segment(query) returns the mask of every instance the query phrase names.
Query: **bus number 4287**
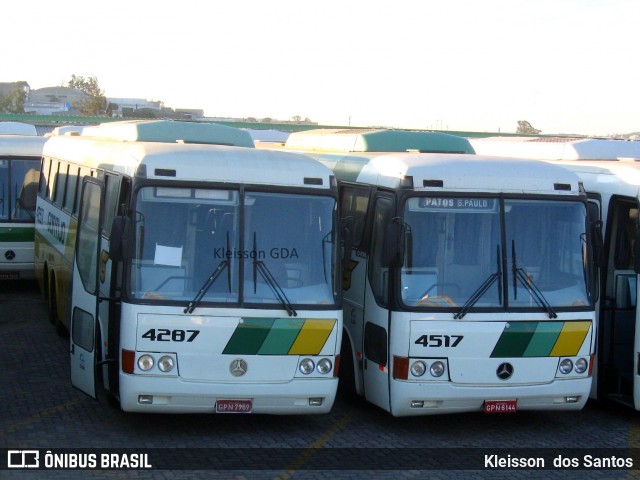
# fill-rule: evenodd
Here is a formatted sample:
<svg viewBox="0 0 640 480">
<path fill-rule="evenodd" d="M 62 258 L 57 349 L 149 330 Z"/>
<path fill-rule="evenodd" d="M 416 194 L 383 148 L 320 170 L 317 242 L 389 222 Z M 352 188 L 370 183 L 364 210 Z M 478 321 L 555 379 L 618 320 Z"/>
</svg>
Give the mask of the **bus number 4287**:
<svg viewBox="0 0 640 480">
<path fill-rule="evenodd" d="M 431 347 L 435 348 L 440 347 L 455 347 L 462 341 L 463 337 L 462 335 L 421 335 L 415 342 L 415 344 L 420 344 L 426 347 Z"/>
<path fill-rule="evenodd" d="M 200 332 L 199 330 L 182 330 L 178 329 L 174 330 L 166 329 L 150 329 L 142 335 L 142 337 L 151 341 L 156 341 L 193 342 Z"/>
</svg>

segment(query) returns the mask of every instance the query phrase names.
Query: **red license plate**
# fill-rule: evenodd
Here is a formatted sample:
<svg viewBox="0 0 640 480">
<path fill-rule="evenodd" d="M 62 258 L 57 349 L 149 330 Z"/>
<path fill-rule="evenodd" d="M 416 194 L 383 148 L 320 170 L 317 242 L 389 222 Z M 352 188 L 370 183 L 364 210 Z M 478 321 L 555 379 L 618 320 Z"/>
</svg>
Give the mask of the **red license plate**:
<svg viewBox="0 0 640 480">
<path fill-rule="evenodd" d="M 252 400 L 218 400 L 216 403 L 216 413 L 251 413 L 252 409 Z"/>
<path fill-rule="evenodd" d="M 483 408 L 485 413 L 515 413 L 517 410 L 517 400 L 501 400 L 499 401 L 484 401 Z"/>
</svg>

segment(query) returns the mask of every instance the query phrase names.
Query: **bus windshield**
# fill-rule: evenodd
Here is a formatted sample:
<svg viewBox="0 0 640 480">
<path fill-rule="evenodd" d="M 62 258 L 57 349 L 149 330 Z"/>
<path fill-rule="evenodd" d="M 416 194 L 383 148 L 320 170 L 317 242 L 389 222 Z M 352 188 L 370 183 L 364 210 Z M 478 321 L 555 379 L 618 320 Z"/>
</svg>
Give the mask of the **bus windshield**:
<svg viewBox="0 0 640 480">
<path fill-rule="evenodd" d="M 8 221 L 34 222 L 37 190 L 40 164 L 39 160 L 11 160 L 5 159 L 0 161 L 0 220 Z"/>
<path fill-rule="evenodd" d="M 586 236 L 586 206 L 579 201 L 556 201 L 533 199 L 512 199 L 456 197 L 411 197 L 406 202 L 404 218 L 411 241 L 407 245 L 407 255 L 401 273 L 401 297 L 403 304 L 412 307 L 454 308 L 461 312 L 456 318 L 461 318 L 468 308 L 544 308 L 553 319 L 557 307 L 585 307 L 590 305 Z"/>
<path fill-rule="evenodd" d="M 335 199 L 329 196 L 231 190 L 149 186 L 139 189 L 135 204 L 135 249 L 132 256 L 131 281 L 133 298 L 148 300 L 169 300 L 189 303 L 189 310 L 202 303 L 258 305 L 291 310 L 291 305 L 336 305 L 335 278 L 336 233 L 334 227 Z"/>
</svg>

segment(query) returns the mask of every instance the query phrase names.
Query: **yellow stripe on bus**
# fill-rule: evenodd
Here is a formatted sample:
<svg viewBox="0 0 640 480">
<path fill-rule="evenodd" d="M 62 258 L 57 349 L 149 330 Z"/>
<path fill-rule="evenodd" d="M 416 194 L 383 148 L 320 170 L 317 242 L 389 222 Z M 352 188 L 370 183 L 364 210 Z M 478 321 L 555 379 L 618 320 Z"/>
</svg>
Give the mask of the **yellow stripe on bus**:
<svg viewBox="0 0 640 480">
<path fill-rule="evenodd" d="M 549 356 L 573 356 L 577 355 L 591 326 L 591 322 L 587 321 L 573 322 L 565 322 L 562 330 Z"/>
<path fill-rule="evenodd" d="M 288 354 L 300 354 L 315 355 L 319 354 L 326 342 L 335 324 L 336 319 L 306 319 L 304 324 Z"/>
</svg>

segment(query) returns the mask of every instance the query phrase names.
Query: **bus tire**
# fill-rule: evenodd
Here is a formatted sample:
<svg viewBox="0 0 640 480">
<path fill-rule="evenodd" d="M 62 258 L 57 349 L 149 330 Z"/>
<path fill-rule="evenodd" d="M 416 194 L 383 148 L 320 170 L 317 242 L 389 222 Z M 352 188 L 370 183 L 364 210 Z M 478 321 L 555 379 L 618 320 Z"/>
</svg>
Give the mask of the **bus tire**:
<svg viewBox="0 0 640 480">
<path fill-rule="evenodd" d="M 49 319 L 51 323 L 55 326 L 56 333 L 61 337 L 66 337 L 68 333 L 65 327 L 62 323 L 59 317 L 57 309 L 57 299 L 55 285 L 55 281 L 51 281 L 51 289 L 49 295 Z"/>
</svg>

